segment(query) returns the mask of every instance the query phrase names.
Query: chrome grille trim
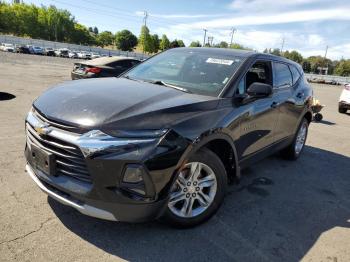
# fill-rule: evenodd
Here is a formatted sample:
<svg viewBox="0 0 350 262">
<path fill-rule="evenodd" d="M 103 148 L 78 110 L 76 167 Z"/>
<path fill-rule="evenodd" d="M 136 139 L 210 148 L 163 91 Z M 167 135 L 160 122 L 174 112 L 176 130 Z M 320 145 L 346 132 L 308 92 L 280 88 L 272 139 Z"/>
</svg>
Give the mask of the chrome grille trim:
<svg viewBox="0 0 350 262">
<path fill-rule="evenodd" d="M 79 136 L 75 134 L 50 126 L 50 131 L 48 134 L 40 135 L 34 128 L 48 123 L 43 122 L 31 113 L 30 112 L 27 118 L 26 129 L 27 143 L 34 144 L 42 149 L 55 155 L 56 163 L 56 174 L 67 176 L 86 182 L 92 182 L 86 164 L 83 154 L 79 147 L 73 143 Z"/>
</svg>

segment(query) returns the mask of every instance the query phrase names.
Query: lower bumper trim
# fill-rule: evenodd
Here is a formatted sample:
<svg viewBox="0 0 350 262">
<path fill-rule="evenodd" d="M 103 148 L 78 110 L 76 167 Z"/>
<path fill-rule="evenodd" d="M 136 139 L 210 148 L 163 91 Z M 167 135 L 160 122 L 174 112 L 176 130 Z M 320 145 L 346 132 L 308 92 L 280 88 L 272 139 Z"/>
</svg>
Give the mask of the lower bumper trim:
<svg viewBox="0 0 350 262">
<path fill-rule="evenodd" d="M 113 221 L 117 221 L 117 220 L 113 214 L 109 212 L 89 205 L 83 204 L 82 205 L 75 202 L 53 191 L 48 188 L 38 179 L 30 165 L 26 164 L 26 170 L 29 175 L 34 181 L 42 191 L 43 191 L 51 197 L 61 203 L 65 205 L 73 207 L 81 213 L 90 216 L 102 219 Z"/>
</svg>

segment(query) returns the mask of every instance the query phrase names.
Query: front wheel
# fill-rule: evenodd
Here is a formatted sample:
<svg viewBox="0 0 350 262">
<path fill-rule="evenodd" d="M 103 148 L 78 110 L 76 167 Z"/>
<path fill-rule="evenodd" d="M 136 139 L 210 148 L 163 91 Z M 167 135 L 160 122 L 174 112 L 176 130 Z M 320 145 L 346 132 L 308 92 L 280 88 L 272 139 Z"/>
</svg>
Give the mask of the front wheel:
<svg viewBox="0 0 350 262">
<path fill-rule="evenodd" d="M 221 161 L 216 154 L 208 149 L 204 148 L 199 150 L 188 159 L 187 163 L 184 167 L 178 174 L 175 182 L 170 191 L 169 199 L 167 205 L 163 218 L 168 223 L 176 227 L 186 228 L 195 226 L 206 221 L 216 212 L 223 201 L 227 184 L 227 177 L 225 169 Z"/>
<path fill-rule="evenodd" d="M 294 160 L 296 160 L 300 155 L 304 147 L 306 140 L 308 132 L 308 128 L 309 124 L 307 120 L 308 119 L 303 118 L 298 128 L 293 141 L 290 145 L 281 151 L 283 157 L 287 159 Z"/>
</svg>

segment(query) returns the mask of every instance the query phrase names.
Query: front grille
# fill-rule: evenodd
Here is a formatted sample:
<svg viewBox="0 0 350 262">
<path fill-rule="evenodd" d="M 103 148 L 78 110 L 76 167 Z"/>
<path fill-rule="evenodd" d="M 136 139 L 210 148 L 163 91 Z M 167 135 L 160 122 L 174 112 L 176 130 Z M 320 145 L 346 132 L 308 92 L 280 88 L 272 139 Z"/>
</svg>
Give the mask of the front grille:
<svg viewBox="0 0 350 262">
<path fill-rule="evenodd" d="M 39 135 L 31 125 L 28 122 L 26 125 L 26 130 L 28 142 L 32 143 L 46 151 L 51 153 L 55 155 L 56 163 L 56 175 L 62 175 L 72 177 L 79 180 L 86 182 L 91 182 L 91 179 L 87 169 L 85 159 L 80 149 L 76 146 L 72 144 L 62 140 L 53 137 L 49 135 Z"/>
</svg>

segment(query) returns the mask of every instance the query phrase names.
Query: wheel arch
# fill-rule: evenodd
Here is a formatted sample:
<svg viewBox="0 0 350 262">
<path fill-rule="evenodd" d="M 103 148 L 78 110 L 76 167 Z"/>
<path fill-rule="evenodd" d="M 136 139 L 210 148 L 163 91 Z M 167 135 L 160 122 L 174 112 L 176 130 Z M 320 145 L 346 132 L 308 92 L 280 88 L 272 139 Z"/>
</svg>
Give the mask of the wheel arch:
<svg viewBox="0 0 350 262">
<path fill-rule="evenodd" d="M 179 168 L 183 167 L 190 155 L 202 148 L 205 147 L 212 151 L 219 157 L 222 162 L 224 166 L 229 180 L 232 181 L 239 180 L 240 176 L 240 170 L 237 152 L 235 145 L 232 139 L 228 134 L 221 132 L 217 132 L 206 135 L 203 135 L 195 140 L 191 144 L 184 153 L 181 158 L 179 162 Z"/>
</svg>

